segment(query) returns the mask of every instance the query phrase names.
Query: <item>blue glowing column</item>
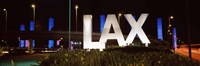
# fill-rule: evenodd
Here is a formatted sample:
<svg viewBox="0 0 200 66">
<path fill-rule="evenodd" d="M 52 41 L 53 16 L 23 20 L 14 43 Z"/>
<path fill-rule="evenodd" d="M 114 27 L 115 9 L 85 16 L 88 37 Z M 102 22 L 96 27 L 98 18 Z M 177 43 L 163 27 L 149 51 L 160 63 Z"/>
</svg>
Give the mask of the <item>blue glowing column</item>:
<svg viewBox="0 0 200 66">
<path fill-rule="evenodd" d="M 158 40 L 162 41 L 163 39 L 163 35 L 162 22 L 162 18 L 157 18 L 157 32 Z"/>
<path fill-rule="evenodd" d="M 100 33 L 102 33 L 104 27 L 105 21 L 105 15 L 101 15 L 100 18 Z"/>
<path fill-rule="evenodd" d="M 34 21 L 30 21 L 30 31 L 34 31 Z"/>
<path fill-rule="evenodd" d="M 49 22 L 48 31 L 51 31 L 54 26 L 54 18 L 49 18 Z"/>
<path fill-rule="evenodd" d="M 54 26 L 54 18 L 49 18 L 49 20 L 48 31 L 51 31 Z M 49 48 L 53 48 L 54 46 L 54 40 L 49 40 L 48 47 Z"/>
<path fill-rule="evenodd" d="M 35 25 L 34 21 L 30 21 L 30 31 L 34 31 L 35 30 L 34 25 Z M 35 46 L 35 40 L 32 40 L 32 48 L 36 47 Z"/>
<path fill-rule="evenodd" d="M 26 47 L 25 46 L 25 40 L 20 40 L 20 48 Z"/>
<path fill-rule="evenodd" d="M 53 48 L 54 44 L 54 40 L 49 40 L 48 43 L 48 48 Z"/>
<path fill-rule="evenodd" d="M 19 42 L 20 48 L 26 47 L 25 46 L 25 40 L 20 40 Z M 21 24 L 20 27 L 20 31 L 25 31 L 25 25 Z"/>
<path fill-rule="evenodd" d="M 35 40 L 32 40 L 32 48 L 36 47 L 35 46 Z"/>
<path fill-rule="evenodd" d="M 174 49 L 177 49 L 177 37 L 176 32 L 176 28 L 173 28 L 172 32 L 173 36 L 172 37 L 173 41 Z"/>
<path fill-rule="evenodd" d="M 21 24 L 20 27 L 20 31 L 25 31 L 25 25 Z"/>
</svg>

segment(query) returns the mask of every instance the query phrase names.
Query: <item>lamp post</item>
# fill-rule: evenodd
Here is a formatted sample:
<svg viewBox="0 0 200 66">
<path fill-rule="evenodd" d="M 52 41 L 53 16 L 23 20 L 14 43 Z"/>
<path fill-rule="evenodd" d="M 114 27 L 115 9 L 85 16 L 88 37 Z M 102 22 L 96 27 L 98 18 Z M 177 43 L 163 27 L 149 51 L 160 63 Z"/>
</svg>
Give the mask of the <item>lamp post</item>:
<svg viewBox="0 0 200 66">
<path fill-rule="evenodd" d="M 120 26 L 120 18 L 122 15 L 120 12 L 118 15 L 118 20 Z"/>
<path fill-rule="evenodd" d="M 77 29 L 78 24 L 77 19 L 78 9 L 78 5 L 75 5 L 76 15 L 76 32 L 78 31 L 78 27 Z"/>
<path fill-rule="evenodd" d="M 169 20 L 169 22 L 167 34 L 171 35 L 171 27 L 172 29 L 171 19 L 175 18 L 172 16 L 170 16 L 168 20 Z"/>
<path fill-rule="evenodd" d="M 174 19 L 173 15 L 172 17 L 171 15 L 168 19 L 169 21 L 167 33 L 168 37 L 168 41 L 169 41 L 171 45 L 172 42 L 172 26 L 171 19 Z"/>
<path fill-rule="evenodd" d="M 31 6 L 33 9 L 33 20 L 35 24 L 35 5 L 33 3 Z"/>
<path fill-rule="evenodd" d="M 69 29 L 68 34 L 68 45 L 69 45 L 68 49 L 71 50 L 71 40 L 70 36 L 71 26 L 71 0 L 69 0 L 69 15 L 68 13 L 69 18 L 69 22 L 68 26 L 69 24 L 68 28 L 69 26 L 68 31 Z"/>
<path fill-rule="evenodd" d="M 7 32 L 7 9 L 3 9 L 5 13 L 5 32 Z"/>
</svg>

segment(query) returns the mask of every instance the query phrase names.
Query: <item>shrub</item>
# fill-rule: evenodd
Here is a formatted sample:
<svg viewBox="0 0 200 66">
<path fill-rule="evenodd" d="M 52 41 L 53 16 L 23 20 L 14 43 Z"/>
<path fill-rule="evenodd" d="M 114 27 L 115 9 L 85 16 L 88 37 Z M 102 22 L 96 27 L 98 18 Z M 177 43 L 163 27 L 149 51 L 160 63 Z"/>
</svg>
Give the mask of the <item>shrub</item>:
<svg viewBox="0 0 200 66">
<path fill-rule="evenodd" d="M 140 47 L 126 47 L 122 48 L 114 48 L 106 49 L 106 50 L 102 52 L 94 50 L 89 52 L 84 51 L 82 50 L 66 51 L 62 51 L 57 53 L 53 53 L 48 56 L 44 57 L 40 59 L 40 65 L 43 66 L 176 66 L 174 65 L 183 66 L 199 66 L 200 64 L 199 62 L 192 60 L 191 64 L 190 62 L 190 59 L 186 57 L 181 56 L 177 54 L 172 53 L 167 51 L 160 50 L 152 48 Z"/>
</svg>

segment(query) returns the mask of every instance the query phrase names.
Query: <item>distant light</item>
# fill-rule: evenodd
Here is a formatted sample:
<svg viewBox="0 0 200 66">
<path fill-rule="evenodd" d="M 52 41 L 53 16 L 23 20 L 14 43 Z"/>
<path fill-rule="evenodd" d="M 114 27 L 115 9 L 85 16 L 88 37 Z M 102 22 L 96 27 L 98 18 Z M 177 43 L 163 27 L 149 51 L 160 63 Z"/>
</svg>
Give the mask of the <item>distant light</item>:
<svg viewBox="0 0 200 66">
<path fill-rule="evenodd" d="M 53 48 L 54 46 L 54 40 L 49 40 L 48 43 L 48 48 Z"/>
<path fill-rule="evenodd" d="M 167 31 L 170 32 L 170 30 Z"/>
<path fill-rule="evenodd" d="M 19 42 L 20 41 L 20 37 L 18 37 Z"/>
<path fill-rule="evenodd" d="M 2 51 L 3 54 L 8 54 L 10 52 L 6 51 Z"/>
<path fill-rule="evenodd" d="M 35 40 L 32 40 L 32 48 L 36 47 L 35 46 Z"/>
<path fill-rule="evenodd" d="M 31 8 L 35 8 L 35 5 L 34 4 L 30 5 L 33 7 Z"/>
<path fill-rule="evenodd" d="M 170 19 L 173 19 L 175 17 L 171 16 L 170 15 Z"/>
<path fill-rule="evenodd" d="M 118 16 L 121 16 L 123 14 L 119 13 Z"/>
<path fill-rule="evenodd" d="M 20 27 L 20 31 L 25 31 L 25 25 L 21 24 Z"/>
<path fill-rule="evenodd" d="M 171 27 L 171 24 L 168 26 Z"/>
<path fill-rule="evenodd" d="M 53 29 L 54 25 L 54 18 L 50 17 L 52 18 L 49 18 L 49 22 L 48 31 L 51 31 Z"/>
<path fill-rule="evenodd" d="M 2 10 L 6 11 L 8 10 L 4 9 Z"/>
<path fill-rule="evenodd" d="M 60 38 L 60 40 L 63 40 L 63 38 Z"/>
<path fill-rule="evenodd" d="M 25 40 L 25 47 L 28 47 L 29 43 L 29 40 Z"/>
<path fill-rule="evenodd" d="M 73 40 L 72 42 L 71 40 L 71 44 L 74 44 Z"/>
<path fill-rule="evenodd" d="M 75 8 L 78 9 L 78 5 L 76 5 Z"/>
<path fill-rule="evenodd" d="M 60 44 L 60 40 L 56 40 L 58 41 L 56 43 L 58 47 Z"/>
</svg>

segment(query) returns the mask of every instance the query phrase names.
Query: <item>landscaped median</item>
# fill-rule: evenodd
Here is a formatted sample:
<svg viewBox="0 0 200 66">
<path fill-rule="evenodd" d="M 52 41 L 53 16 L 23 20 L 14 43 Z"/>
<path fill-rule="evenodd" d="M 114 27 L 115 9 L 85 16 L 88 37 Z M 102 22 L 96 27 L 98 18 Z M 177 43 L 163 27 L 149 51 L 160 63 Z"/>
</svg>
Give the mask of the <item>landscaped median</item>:
<svg viewBox="0 0 200 66">
<path fill-rule="evenodd" d="M 94 50 L 88 51 L 79 50 L 67 51 L 61 51 L 57 53 L 53 53 L 47 56 L 43 57 L 40 58 L 39 62 L 41 66 L 176 66 L 200 66 L 200 62 L 193 60 L 190 63 L 190 59 L 187 57 L 182 56 L 174 53 L 169 50 L 152 48 L 148 47 L 139 47 L 130 46 L 126 47 L 122 47 L 106 49 L 103 51 L 102 52 Z"/>
</svg>

